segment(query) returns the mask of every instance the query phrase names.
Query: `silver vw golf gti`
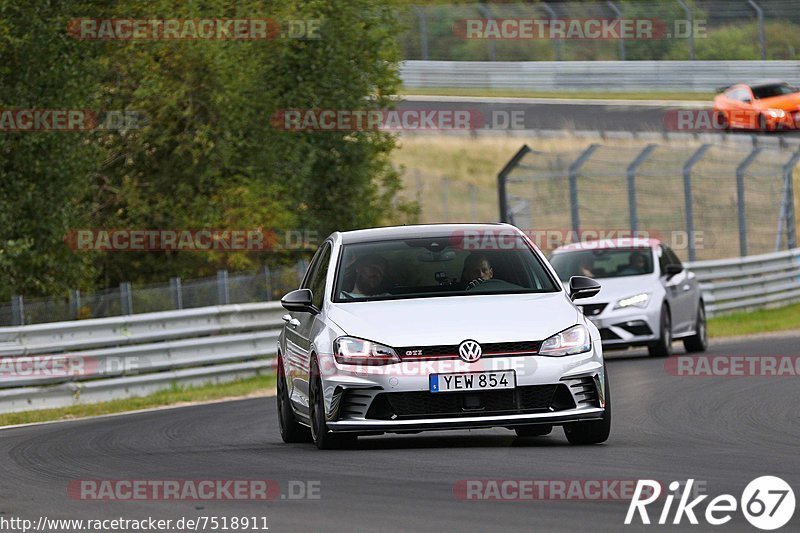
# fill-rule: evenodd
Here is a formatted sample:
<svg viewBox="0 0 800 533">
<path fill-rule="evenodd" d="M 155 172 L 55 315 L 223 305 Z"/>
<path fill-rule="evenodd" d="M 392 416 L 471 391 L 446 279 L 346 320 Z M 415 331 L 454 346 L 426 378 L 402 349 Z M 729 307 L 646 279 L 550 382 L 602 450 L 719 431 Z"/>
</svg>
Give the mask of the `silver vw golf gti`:
<svg viewBox="0 0 800 533">
<path fill-rule="evenodd" d="M 570 444 L 589 444 L 607 441 L 611 423 L 611 399 L 598 330 L 572 302 L 593 296 L 601 289 L 597 281 L 575 275 L 565 288 L 541 252 L 518 229 L 508 225 L 447 224 L 379 228 L 331 234 L 318 249 L 299 288 L 283 297 L 284 325 L 278 340 L 278 408 L 281 436 L 286 443 L 311 440 L 321 449 L 353 445 L 358 436 L 448 429 L 506 427 L 522 437 L 548 435 L 557 424 L 563 427 Z"/>
</svg>

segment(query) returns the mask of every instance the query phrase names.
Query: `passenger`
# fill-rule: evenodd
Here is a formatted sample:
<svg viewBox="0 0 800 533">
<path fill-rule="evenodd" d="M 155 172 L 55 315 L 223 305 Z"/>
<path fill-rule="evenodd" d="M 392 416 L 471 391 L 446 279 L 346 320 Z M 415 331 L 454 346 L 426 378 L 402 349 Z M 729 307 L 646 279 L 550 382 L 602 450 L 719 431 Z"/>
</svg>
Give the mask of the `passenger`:
<svg viewBox="0 0 800 533">
<path fill-rule="evenodd" d="M 351 292 L 342 291 L 345 297 L 358 298 L 385 294 L 386 293 L 378 294 L 383 284 L 386 273 L 388 269 L 388 261 L 382 256 L 375 254 L 370 254 L 357 259 L 354 264 L 355 272 L 355 279 L 353 288 Z"/>
</svg>

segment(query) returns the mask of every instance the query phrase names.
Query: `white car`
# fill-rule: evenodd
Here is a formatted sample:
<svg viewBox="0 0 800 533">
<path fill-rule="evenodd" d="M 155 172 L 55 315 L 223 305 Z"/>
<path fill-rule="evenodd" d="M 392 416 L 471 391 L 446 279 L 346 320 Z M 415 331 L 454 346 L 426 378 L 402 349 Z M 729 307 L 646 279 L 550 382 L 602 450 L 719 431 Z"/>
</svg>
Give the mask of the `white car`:
<svg viewBox="0 0 800 533">
<path fill-rule="evenodd" d="M 611 402 L 599 331 L 573 303 L 574 299 L 592 297 L 601 287 L 592 279 L 574 277 L 566 290 L 541 252 L 514 226 L 449 224 L 394 227 L 334 233 L 319 247 L 299 288 L 281 299 L 288 312 L 278 342 L 278 406 L 280 430 L 284 442 L 312 441 L 321 449 L 353 444 L 357 436 L 447 429 L 503 427 L 515 430 L 519 436 L 547 435 L 554 425 L 563 425 L 567 439 L 574 444 L 600 443 L 608 439 L 611 421 Z"/>
<path fill-rule="evenodd" d="M 708 346 L 705 309 L 701 291 L 695 275 L 681 263 L 674 251 L 656 239 L 632 239 L 622 238 L 575 243 L 557 248 L 549 258 L 561 280 L 566 282 L 572 275 L 583 275 L 602 281 L 603 290 L 601 294 L 586 300 L 580 306 L 589 319 L 599 328 L 603 344 L 607 348 L 626 348 L 632 346 L 647 346 L 651 356 L 664 357 L 671 355 L 673 340 L 681 339 L 687 352 L 704 352 Z"/>
</svg>

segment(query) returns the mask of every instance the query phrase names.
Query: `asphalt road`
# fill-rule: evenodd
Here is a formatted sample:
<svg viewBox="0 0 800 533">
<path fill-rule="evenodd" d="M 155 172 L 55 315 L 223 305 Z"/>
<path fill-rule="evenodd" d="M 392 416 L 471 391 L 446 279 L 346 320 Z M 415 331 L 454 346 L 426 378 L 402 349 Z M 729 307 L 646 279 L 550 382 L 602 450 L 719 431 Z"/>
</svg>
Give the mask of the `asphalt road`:
<svg viewBox="0 0 800 533">
<path fill-rule="evenodd" d="M 741 131 L 730 132 L 708 130 L 709 123 L 702 121 L 710 117 L 711 102 L 704 102 L 586 100 L 458 97 L 410 96 L 396 106 L 398 110 L 435 111 L 465 110 L 471 112 L 471 117 L 481 117 L 475 125 L 479 129 L 563 130 L 623 132 L 685 132 L 689 133 L 712 132 L 721 135 L 747 135 L 753 132 Z M 800 137 L 800 130 L 770 134 L 791 137 Z M 677 114 L 679 110 L 689 113 L 679 122 Z M 517 120 L 520 127 L 513 129 L 510 125 L 512 120 Z"/>
<path fill-rule="evenodd" d="M 274 398 L 261 398 L 91 420 L 0 430 L 0 518 L 53 518 L 169 518 L 207 516 L 264 516 L 271 531 L 493 531 L 620 531 L 627 509 L 626 501 L 464 501 L 454 497 L 453 484 L 464 479 L 615 480 L 650 478 L 666 482 L 691 478 L 702 481 L 711 497 L 728 492 L 738 498 L 749 481 L 763 475 L 779 475 L 792 485 L 800 498 L 800 389 L 797 377 L 728 378 L 724 377 L 676 377 L 665 372 L 664 362 L 639 353 L 614 354 L 608 363 L 614 404 L 612 437 L 605 445 L 570 447 L 559 427 L 548 437 L 520 439 L 504 429 L 360 438 L 357 450 L 319 452 L 309 444 L 284 445 L 278 434 Z M 99 502 L 70 498 L 66 490 L 71 479 L 275 479 L 286 496 L 290 481 L 319 481 L 319 499 L 209 502 L 173 501 Z M 737 355 L 797 355 L 798 337 L 782 337 L 712 345 L 711 353 Z M 708 525 L 689 527 L 685 518 L 682 526 L 629 526 L 627 530 L 710 530 Z M 757 531 L 737 512 L 723 530 Z M 784 530 L 798 530 L 800 511 Z M 659 516 L 660 506 L 650 514 Z"/>
</svg>

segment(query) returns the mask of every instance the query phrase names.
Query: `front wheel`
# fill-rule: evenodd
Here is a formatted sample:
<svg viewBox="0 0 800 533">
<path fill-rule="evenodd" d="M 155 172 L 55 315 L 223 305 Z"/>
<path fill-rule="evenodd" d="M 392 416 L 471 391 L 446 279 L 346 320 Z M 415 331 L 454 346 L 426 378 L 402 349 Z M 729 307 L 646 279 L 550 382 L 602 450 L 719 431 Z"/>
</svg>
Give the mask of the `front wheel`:
<svg viewBox="0 0 800 533">
<path fill-rule="evenodd" d="M 611 426 L 611 396 L 607 372 L 604 368 L 605 379 L 604 377 L 605 397 L 605 410 L 601 420 L 569 423 L 563 426 L 565 435 L 570 444 L 577 445 L 581 445 L 596 444 L 604 442 L 609 438 Z"/>
<path fill-rule="evenodd" d="M 686 351 L 692 353 L 705 352 L 708 346 L 706 316 L 703 304 L 699 304 L 695 330 L 696 331 L 695 335 L 685 338 L 683 342 Z"/>
<path fill-rule="evenodd" d="M 277 367 L 278 371 L 277 388 L 277 407 L 280 433 L 283 441 L 286 443 L 293 443 L 308 442 L 310 439 L 310 433 L 308 428 L 300 424 L 297 420 L 291 405 L 288 393 L 288 388 L 286 384 L 282 359 L 279 356 Z"/>
<path fill-rule="evenodd" d="M 649 345 L 648 350 L 651 357 L 669 357 L 672 353 L 672 342 L 671 319 L 670 313 L 666 305 L 663 304 L 660 315 L 660 338 L 654 343 Z"/>
<path fill-rule="evenodd" d="M 357 439 L 356 435 L 332 433 L 327 427 L 322 384 L 319 368 L 317 361 L 313 359 L 311 369 L 309 399 L 311 430 L 311 436 L 314 443 L 318 449 L 335 449 L 351 447 L 356 443 Z"/>
</svg>

